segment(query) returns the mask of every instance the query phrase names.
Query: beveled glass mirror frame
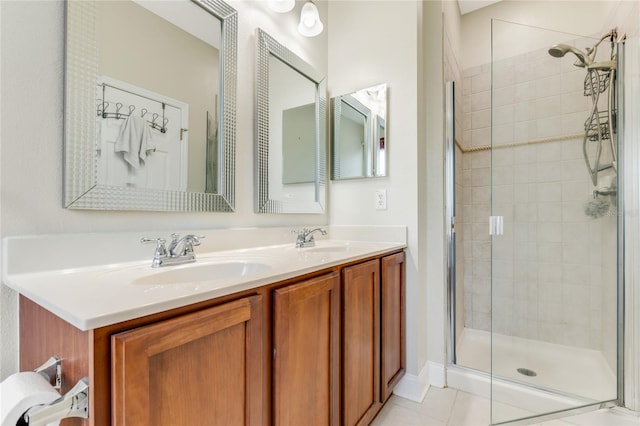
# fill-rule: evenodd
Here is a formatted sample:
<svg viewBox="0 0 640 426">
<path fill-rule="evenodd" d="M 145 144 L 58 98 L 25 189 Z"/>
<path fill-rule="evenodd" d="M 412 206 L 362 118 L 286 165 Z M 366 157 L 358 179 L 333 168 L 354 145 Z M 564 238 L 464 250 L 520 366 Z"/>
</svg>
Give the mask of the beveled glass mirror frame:
<svg viewBox="0 0 640 426">
<path fill-rule="evenodd" d="M 222 125 L 219 135 L 219 144 L 223 149 L 219 156 L 221 160 L 218 193 L 172 191 L 102 185 L 98 184 L 97 157 L 95 143 L 95 110 L 96 100 L 95 87 L 98 75 L 98 55 L 96 43 L 96 23 L 98 18 L 95 1 L 66 1 L 66 46 L 65 99 L 64 186 L 63 207 L 73 209 L 167 211 L 207 211 L 230 212 L 235 208 L 236 79 L 237 57 L 237 11 L 221 0 L 190 0 L 221 21 L 220 85 L 219 118 Z"/>
<path fill-rule="evenodd" d="M 260 213 L 318 214 L 324 213 L 326 201 L 326 112 L 327 108 L 326 87 L 326 78 L 309 64 L 278 42 L 263 30 L 259 28 L 256 33 L 258 46 L 256 120 L 255 177 L 255 212 Z M 272 56 L 278 59 L 308 79 L 315 83 L 316 88 L 315 103 L 315 164 L 314 200 L 309 202 L 293 201 L 285 199 L 276 199 L 269 192 L 269 179 L 274 173 L 269 168 L 269 60 Z"/>
</svg>

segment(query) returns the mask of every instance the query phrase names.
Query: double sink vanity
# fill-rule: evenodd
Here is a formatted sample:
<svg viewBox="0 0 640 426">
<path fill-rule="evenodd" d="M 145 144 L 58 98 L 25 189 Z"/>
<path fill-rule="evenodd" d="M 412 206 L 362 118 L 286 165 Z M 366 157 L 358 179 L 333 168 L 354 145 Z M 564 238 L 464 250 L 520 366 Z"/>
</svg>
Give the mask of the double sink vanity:
<svg viewBox="0 0 640 426">
<path fill-rule="evenodd" d="M 20 369 L 29 371 L 54 354 L 63 360 L 63 392 L 84 376 L 89 382 L 89 419 L 63 420 L 62 425 L 369 425 L 404 373 L 404 301 L 406 226 L 390 227 L 329 227 L 321 231 L 292 235 L 290 228 L 217 229 L 167 236 L 128 234 L 16 237 L 4 239 L 3 282 L 20 293 Z M 265 23 L 273 30 L 274 15 L 265 7 L 238 2 L 239 12 L 222 0 L 194 0 L 182 2 L 66 2 L 65 85 L 64 208 L 86 210 L 149 211 L 233 214 L 235 210 L 237 59 L 242 55 L 256 58 L 254 169 L 254 213 L 259 214 L 326 214 L 328 180 L 387 176 L 386 84 L 327 100 L 327 76 L 288 47 L 300 45 L 293 35 L 277 30 L 272 36 L 259 27 Z M 239 48 L 238 31 L 254 33 L 255 51 Z M 313 55 L 326 50 L 319 42 L 305 43 L 312 50 L 301 56 L 324 62 Z M 161 56 L 128 40 L 148 40 L 147 45 L 162 46 Z M 142 140 L 122 130 L 141 122 Z M 329 115 L 333 124 L 330 150 L 327 135 Z"/>
<path fill-rule="evenodd" d="M 370 423 L 404 372 L 404 284 L 406 229 L 401 227 L 348 231 L 336 227 L 313 243 L 298 248 L 289 228 L 206 230 L 196 251 L 196 262 L 152 268 L 153 250 L 131 234 L 9 238 L 5 240 L 4 283 L 20 293 L 20 343 L 21 369 L 33 369 L 51 354 L 63 359 L 63 390 L 85 376 L 90 384 L 90 419 L 65 420 L 62 424 L 110 425 L 284 424 L 351 425 Z M 19 260 L 45 251 L 53 243 L 64 243 L 73 252 L 37 263 Z M 124 261 L 129 255 L 138 260 Z"/>
</svg>

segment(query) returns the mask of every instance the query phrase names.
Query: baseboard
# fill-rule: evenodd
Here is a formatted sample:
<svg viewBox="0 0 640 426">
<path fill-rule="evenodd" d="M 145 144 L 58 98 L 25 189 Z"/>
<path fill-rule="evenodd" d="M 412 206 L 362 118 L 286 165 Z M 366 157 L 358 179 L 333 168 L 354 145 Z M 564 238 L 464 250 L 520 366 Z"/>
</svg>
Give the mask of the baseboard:
<svg viewBox="0 0 640 426">
<path fill-rule="evenodd" d="M 393 390 L 393 394 L 400 397 L 416 402 L 422 402 L 429 388 L 429 366 L 427 362 L 418 375 L 406 373 Z"/>
</svg>

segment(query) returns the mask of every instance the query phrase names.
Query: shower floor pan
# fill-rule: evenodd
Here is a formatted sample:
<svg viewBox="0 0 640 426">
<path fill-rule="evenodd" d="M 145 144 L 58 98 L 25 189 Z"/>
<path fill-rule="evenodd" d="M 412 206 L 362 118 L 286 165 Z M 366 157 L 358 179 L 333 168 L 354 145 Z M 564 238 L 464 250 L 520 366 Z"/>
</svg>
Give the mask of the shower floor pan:
<svg viewBox="0 0 640 426">
<path fill-rule="evenodd" d="M 595 401 L 616 399 L 616 377 L 600 351 L 574 347 L 503 335 L 493 334 L 493 359 L 494 375 L 539 387 L 549 389 Z M 465 328 L 458 342 L 456 364 L 465 367 L 491 373 L 491 351 L 492 337 L 489 332 Z"/>
</svg>

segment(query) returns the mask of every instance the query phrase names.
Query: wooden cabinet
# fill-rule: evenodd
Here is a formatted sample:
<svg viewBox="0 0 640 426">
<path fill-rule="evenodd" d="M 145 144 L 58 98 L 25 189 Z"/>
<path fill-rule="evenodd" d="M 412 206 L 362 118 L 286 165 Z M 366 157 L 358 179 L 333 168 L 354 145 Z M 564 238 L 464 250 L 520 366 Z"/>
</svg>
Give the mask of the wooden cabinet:
<svg viewBox="0 0 640 426">
<path fill-rule="evenodd" d="M 273 296 L 273 417 L 275 425 L 339 425 L 339 419 L 339 287 L 340 283 L 339 274 L 334 272 L 275 290 Z"/>
<path fill-rule="evenodd" d="M 87 331 L 81 331 L 25 297 L 20 296 L 20 353 L 22 370 L 31 370 L 53 354 L 63 358 L 63 393 L 81 378 L 90 377 L 90 419 L 63 419 L 61 426 L 156 425 L 369 425 L 404 373 L 404 277 L 405 253 L 396 252 L 326 269 L 257 288 Z"/>
<path fill-rule="evenodd" d="M 405 371 L 405 254 L 402 252 L 381 258 L 381 395 L 382 402 L 386 401 L 391 395 L 393 388 L 403 376 Z"/>
<path fill-rule="evenodd" d="M 343 426 L 369 424 L 381 406 L 380 392 L 380 274 L 379 260 L 376 259 L 343 269 L 342 296 L 342 385 Z"/>
<path fill-rule="evenodd" d="M 264 368 L 262 361 L 262 323 L 259 311 L 262 307 L 260 296 L 254 296 L 170 319 L 112 336 L 112 424 L 133 426 L 138 425 L 261 425 L 266 422 L 262 417 L 262 379 Z"/>
</svg>

